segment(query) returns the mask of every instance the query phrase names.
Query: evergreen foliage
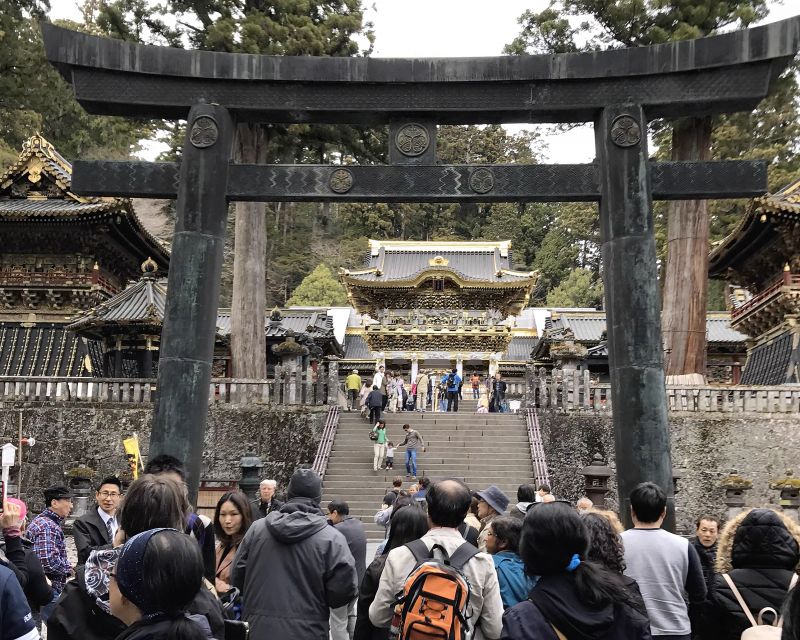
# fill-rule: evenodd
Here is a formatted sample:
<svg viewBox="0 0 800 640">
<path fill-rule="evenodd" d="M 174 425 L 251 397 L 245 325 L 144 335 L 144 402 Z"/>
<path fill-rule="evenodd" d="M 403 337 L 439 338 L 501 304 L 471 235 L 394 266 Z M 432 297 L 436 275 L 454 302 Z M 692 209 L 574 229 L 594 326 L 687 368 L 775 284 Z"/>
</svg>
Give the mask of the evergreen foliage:
<svg viewBox="0 0 800 640">
<path fill-rule="evenodd" d="M 331 270 L 326 264 L 320 263 L 311 273 L 304 278 L 300 284 L 293 292 L 287 302 L 287 306 L 317 306 L 321 307 L 332 306 L 345 306 L 349 304 L 344 286 L 336 279 Z"/>
</svg>

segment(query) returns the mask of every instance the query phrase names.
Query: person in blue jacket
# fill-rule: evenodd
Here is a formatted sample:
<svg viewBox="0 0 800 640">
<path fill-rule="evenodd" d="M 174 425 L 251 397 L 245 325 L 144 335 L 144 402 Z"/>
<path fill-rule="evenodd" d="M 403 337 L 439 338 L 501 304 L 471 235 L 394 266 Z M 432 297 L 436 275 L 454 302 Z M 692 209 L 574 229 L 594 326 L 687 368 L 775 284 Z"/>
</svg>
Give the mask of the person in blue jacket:
<svg viewBox="0 0 800 640">
<path fill-rule="evenodd" d="M 442 377 L 442 383 L 446 385 L 447 399 L 447 412 L 458 412 L 458 403 L 462 380 L 458 373 L 457 369 L 453 368 L 451 372 Z"/>
<path fill-rule="evenodd" d="M 7 640 L 38 640 L 40 636 L 36 628 L 30 608 L 22 588 L 13 572 L 6 566 L 0 564 L 0 638 Z"/>
<path fill-rule="evenodd" d="M 522 525 L 522 520 L 508 516 L 501 516 L 493 519 L 489 525 L 489 530 L 487 538 L 487 551 L 492 555 L 497 573 L 503 607 L 507 609 L 526 599 L 531 590 L 535 586 L 537 578 L 526 575 L 524 564 L 519 554 L 519 544 Z"/>
</svg>

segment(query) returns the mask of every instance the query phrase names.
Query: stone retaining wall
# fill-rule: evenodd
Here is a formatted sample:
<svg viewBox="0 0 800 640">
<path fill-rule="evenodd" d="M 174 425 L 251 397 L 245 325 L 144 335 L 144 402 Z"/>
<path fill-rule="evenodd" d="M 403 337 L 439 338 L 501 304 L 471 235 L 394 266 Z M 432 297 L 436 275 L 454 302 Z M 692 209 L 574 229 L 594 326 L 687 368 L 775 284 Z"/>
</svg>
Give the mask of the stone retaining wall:
<svg viewBox="0 0 800 640">
<path fill-rule="evenodd" d="M 105 403 L 82 406 L 60 404 L 32 406 L 6 402 L 0 409 L 0 443 L 9 442 L 17 444 L 21 419 L 23 436 L 37 439 L 34 447 L 23 447 L 22 491 L 31 509 L 38 510 L 43 504 L 42 489 L 51 484 L 64 481 L 64 470 L 80 465 L 96 469 L 98 478 L 110 474 L 123 474 L 127 469 L 127 462 L 121 440 L 137 433 L 145 460 L 147 455 L 152 407 L 148 405 L 135 406 Z M 249 443 L 253 443 L 265 464 L 263 477 L 275 478 L 283 487 L 298 464 L 313 462 L 327 409 L 323 407 L 274 408 L 261 405 L 214 405 L 209 407 L 204 457 L 203 480 L 236 481 L 240 476 L 239 461 Z M 12 484 L 17 482 L 16 468 L 11 477 Z"/>
<path fill-rule="evenodd" d="M 719 486 L 720 480 L 734 468 L 744 477 L 753 481 L 753 489 L 745 492 L 747 507 L 778 505 L 778 491 L 769 489 L 769 481 L 784 475 L 790 469 L 800 476 L 800 416 L 788 416 L 784 414 L 731 416 L 720 414 L 671 414 L 669 419 L 672 437 L 673 464 L 684 472 L 676 499 L 676 515 L 679 531 L 690 532 L 695 517 L 707 512 L 721 517 L 725 515 L 724 492 Z M 570 414 L 540 411 L 539 418 L 553 490 L 558 496 L 574 500 L 583 495 L 584 479 L 579 470 L 589 464 L 594 453 L 599 452 L 607 457 L 609 466 L 615 468 L 613 430 L 610 416 Z M 612 476 L 610 483 L 609 505 L 615 509 L 617 504 L 616 485 Z"/>
</svg>

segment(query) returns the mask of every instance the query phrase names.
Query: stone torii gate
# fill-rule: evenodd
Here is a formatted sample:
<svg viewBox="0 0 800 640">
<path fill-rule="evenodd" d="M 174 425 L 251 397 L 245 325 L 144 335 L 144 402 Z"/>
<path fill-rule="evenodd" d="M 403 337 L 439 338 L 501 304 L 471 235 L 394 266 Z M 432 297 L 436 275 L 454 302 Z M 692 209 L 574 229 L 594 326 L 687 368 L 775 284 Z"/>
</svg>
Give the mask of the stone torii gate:
<svg viewBox="0 0 800 640">
<path fill-rule="evenodd" d="M 196 494 L 202 454 L 227 206 L 230 201 L 346 201 L 378 202 L 599 201 L 618 482 L 622 516 L 628 518 L 626 496 L 639 481 L 654 480 L 672 496 L 670 441 L 666 408 L 652 199 L 752 197 L 766 192 L 766 165 L 760 162 L 654 163 L 648 159 L 646 131 L 648 120 L 752 110 L 768 93 L 771 81 L 787 66 L 800 46 L 800 16 L 770 25 L 702 39 L 639 48 L 576 54 L 481 58 L 404 59 L 281 57 L 170 49 L 101 38 L 43 25 L 47 57 L 73 86 L 78 101 L 91 113 L 136 117 L 188 119 L 181 165 L 140 162 L 75 162 L 72 188 L 79 194 L 177 198 L 177 214 L 158 377 L 158 392 L 150 454 L 169 453 L 187 461 L 190 491 Z M 594 121 L 597 158 L 593 164 L 444 166 L 435 164 L 436 124 L 579 122 Z M 389 125 L 389 166 L 240 166 L 229 162 L 236 121 L 275 123 L 350 123 L 368 126 Z"/>
</svg>

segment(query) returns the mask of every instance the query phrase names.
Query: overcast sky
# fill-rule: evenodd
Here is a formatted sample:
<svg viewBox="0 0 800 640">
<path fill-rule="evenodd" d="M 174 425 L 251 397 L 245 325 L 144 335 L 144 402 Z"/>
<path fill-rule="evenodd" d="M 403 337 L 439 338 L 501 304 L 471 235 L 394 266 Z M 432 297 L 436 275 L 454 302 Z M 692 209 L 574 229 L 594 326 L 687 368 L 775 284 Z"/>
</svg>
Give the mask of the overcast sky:
<svg viewBox="0 0 800 640">
<path fill-rule="evenodd" d="M 549 4 L 547 0 L 363 0 L 363 6 L 368 7 L 367 18 L 374 23 L 376 38 L 373 56 L 384 57 L 490 56 L 501 54 L 504 45 L 512 41 L 519 31 L 518 17 L 527 9 L 540 10 Z M 593 129 L 588 125 L 560 134 L 547 136 L 547 158 L 551 163 L 590 162 L 594 156 Z M 80 19 L 75 0 L 51 0 L 51 19 L 65 18 Z M 800 13 L 800 4 L 795 0 L 787 0 L 783 3 L 770 2 L 772 9 L 767 23 Z M 144 154 L 150 158 L 158 152 L 153 146 Z M 519 126 L 509 126 L 509 130 L 518 130 Z"/>
</svg>

